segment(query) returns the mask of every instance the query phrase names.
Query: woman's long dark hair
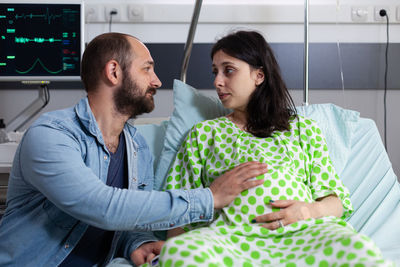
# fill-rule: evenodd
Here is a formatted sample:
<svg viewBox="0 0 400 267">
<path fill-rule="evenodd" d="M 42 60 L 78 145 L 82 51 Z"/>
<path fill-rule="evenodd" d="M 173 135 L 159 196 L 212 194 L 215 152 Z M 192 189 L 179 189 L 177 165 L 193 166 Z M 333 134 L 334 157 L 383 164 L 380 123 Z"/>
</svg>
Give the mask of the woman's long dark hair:
<svg viewBox="0 0 400 267">
<path fill-rule="evenodd" d="M 297 114 L 294 103 L 284 82 L 281 76 L 280 70 L 271 48 L 260 33 L 253 31 L 238 31 L 228 35 L 217 41 L 214 45 L 211 52 L 211 57 L 213 60 L 215 53 L 221 50 L 228 55 L 248 63 L 252 69 L 262 69 L 265 76 L 264 80 L 255 90 L 252 94 L 246 109 L 247 111 L 247 121 L 246 130 L 254 135 L 258 137 L 270 137 L 273 131 L 278 131 L 289 130 L 289 118 Z"/>
</svg>

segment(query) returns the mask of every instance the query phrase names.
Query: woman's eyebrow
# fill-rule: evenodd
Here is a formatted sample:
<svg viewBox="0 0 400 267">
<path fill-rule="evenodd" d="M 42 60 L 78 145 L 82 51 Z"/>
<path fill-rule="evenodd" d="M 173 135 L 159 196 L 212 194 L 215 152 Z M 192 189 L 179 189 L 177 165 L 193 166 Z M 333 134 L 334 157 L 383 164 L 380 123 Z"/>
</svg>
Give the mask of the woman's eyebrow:
<svg viewBox="0 0 400 267">
<path fill-rule="evenodd" d="M 220 64 L 224 66 L 229 65 L 236 65 L 232 62 L 228 61 L 225 61 Z M 212 66 L 215 67 L 216 66 L 213 62 Z"/>
</svg>

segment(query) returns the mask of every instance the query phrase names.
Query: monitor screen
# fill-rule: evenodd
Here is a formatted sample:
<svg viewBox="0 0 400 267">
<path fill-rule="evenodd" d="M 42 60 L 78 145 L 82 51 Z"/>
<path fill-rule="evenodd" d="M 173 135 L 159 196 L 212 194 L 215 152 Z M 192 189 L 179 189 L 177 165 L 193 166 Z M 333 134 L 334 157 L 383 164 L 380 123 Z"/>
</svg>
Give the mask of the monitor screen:
<svg viewBox="0 0 400 267">
<path fill-rule="evenodd" d="M 25 1 L 0 1 L 0 81 L 57 81 L 80 80 L 80 62 L 84 47 L 83 34 L 83 2 L 71 0 L 67 2 L 55 1 L 37 1 L 33 2 Z"/>
</svg>

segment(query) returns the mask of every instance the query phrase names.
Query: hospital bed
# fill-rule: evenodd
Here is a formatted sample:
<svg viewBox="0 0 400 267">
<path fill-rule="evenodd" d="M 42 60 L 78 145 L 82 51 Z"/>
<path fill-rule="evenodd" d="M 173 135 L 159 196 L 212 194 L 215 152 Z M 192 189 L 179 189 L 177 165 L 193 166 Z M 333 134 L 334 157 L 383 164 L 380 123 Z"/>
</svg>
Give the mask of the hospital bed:
<svg viewBox="0 0 400 267">
<path fill-rule="evenodd" d="M 381 249 L 385 257 L 394 261 L 400 266 L 400 185 L 394 172 L 375 123 L 370 119 L 360 117 L 358 112 L 341 108 L 332 104 L 315 104 L 298 107 L 299 114 L 312 118 L 318 123 L 324 133 L 333 163 L 339 176 L 350 191 L 352 203 L 355 211 L 348 220 L 356 230 L 371 237 Z M 161 189 L 163 181 L 180 145 L 190 128 L 197 122 L 222 116 L 228 113 L 217 98 L 204 95 L 199 91 L 179 80 L 174 80 L 174 110 L 170 118 L 159 123 L 136 125 L 139 131 L 146 138 L 154 157 L 155 183 L 155 189 Z M 183 62 L 181 80 L 185 81 L 187 64 L 199 13 L 201 1 L 197 1 L 190 29 Z M 304 92 L 305 97 L 309 92 Z M 307 85 L 304 89 L 308 91 Z"/>
</svg>

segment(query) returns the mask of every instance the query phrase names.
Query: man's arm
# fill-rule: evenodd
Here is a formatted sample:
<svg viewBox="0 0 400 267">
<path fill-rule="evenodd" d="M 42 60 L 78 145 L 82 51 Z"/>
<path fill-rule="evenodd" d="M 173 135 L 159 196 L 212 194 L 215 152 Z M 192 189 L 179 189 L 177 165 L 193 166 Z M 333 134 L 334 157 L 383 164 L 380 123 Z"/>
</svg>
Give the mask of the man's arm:
<svg viewBox="0 0 400 267">
<path fill-rule="evenodd" d="M 153 191 L 131 190 L 114 188 L 106 185 L 84 162 L 79 141 L 69 132 L 42 126 L 37 126 L 29 129 L 21 143 L 21 159 L 23 179 L 39 191 L 58 208 L 77 219 L 96 227 L 107 230 L 140 231 L 163 230 L 193 221 L 206 221 L 211 219 L 213 215 L 213 201 L 211 192 L 206 190 L 161 192 Z M 98 157 L 89 159 L 99 161 L 99 172 L 107 172 L 106 164 L 100 161 L 107 160 L 99 150 Z M 85 149 L 94 149 L 94 147 Z"/>
<path fill-rule="evenodd" d="M 230 172 L 231 175 L 226 175 L 209 189 L 183 190 L 173 190 L 165 192 L 118 189 L 105 185 L 83 161 L 80 144 L 73 135 L 63 130 L 40 126 L 36 126 L 29 129 L 21 143 L 21 159 L 23 179 L 37 189 L 57 207 L 68 214 L 93 226 L 108 230 L 132 230 L 147 231 L 168 229 L 194 222 L 209 221 L 213 218 L 213 209 L 222 207 L 232 201 L 237 194 L 250 187 L 257 185 L 261 181 L 246 181 L 266 171 L 258 162 L 244 168 L 238 168 Z M 99 151 L 99 158 L 94 160 L 104 160 L 102 155 Z"/>
</svg>

